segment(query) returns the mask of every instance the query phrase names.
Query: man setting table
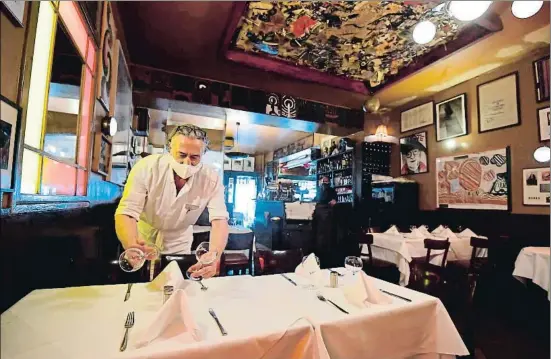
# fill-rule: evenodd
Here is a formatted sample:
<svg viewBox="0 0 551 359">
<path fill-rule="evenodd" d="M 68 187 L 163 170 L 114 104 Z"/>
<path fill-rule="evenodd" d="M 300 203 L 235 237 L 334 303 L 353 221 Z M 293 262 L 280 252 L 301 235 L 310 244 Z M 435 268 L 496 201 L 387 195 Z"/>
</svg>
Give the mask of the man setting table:
<svg viewBox="0 0 551 359">
<path fill-rule="evenodd" d="M 139 248 L 145 253 L 151 252 L 153 244 L 159 246 L 162 254 L 190 254 L 193 240 L 193 226 L 205 208 L 208 208 L 212 229 L 210 233 L 210 249 L 220 255 L 226 246 L 228 235 L 228 213 L 225 207 L 223 182 L 216 170 L 200 162 L 207 149 L 209 141 L 205 131 L 198 127 L 186 124 L 177 126 L 171 130 L 167 137 L 167 154 L 151 155 L 139 161 L 131 170 L 120 202 L 115 214 L 115 225 L 117 235 L 124 249 Z M 216 274 L 219 260 L 209 265 L 194 264 L 189 270 L 194 276 L 208 278 Z"/>
</svg>

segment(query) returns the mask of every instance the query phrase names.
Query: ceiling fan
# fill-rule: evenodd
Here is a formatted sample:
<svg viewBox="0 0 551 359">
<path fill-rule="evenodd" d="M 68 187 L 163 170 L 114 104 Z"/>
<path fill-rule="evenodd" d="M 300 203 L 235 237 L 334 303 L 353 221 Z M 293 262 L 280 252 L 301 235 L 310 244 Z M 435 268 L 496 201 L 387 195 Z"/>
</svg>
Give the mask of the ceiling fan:
<svg viewBox="0 0 551 359">
<path fill-rule="evenodd" d="M 368 97 L 364 102 L 362 106 L 362 109 L 365 113 L 370 114 L 377 115 L 381 115 L 391 111 L 391 108 L 385 107 L 381 107 L 380 104 L 380 100 L 376 97 Z"/>
</svg>

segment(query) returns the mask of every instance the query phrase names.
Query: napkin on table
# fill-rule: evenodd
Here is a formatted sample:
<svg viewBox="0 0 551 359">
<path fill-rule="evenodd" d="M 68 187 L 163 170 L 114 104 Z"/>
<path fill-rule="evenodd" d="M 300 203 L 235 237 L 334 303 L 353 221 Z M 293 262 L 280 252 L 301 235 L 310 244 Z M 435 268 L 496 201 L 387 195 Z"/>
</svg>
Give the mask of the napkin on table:
<svg viewBox="0 0 551 359">
<path fill-rule="evenodd" d="M 311 253 L 302 263 L 297 266 L 295 270 L 295 274 L 296 274 L 303 277 L 308 277 L 312 274 L 309 273 L 317 273 L 321 271 L 319 266 L 316 260 L 315 255 L 314 253 Z"/>
<path fill-rule="evenodd" d="M 411 233 L 407 234 L 407 238 L 418 239 L 424 239 L 426 236 L 418 229 L 416 228 L 412 230 Z"/>
<path fill-rule="evenodd" d="M 360 276 L 352 284 L 343 288 L 344 294 L 348 301 L 358 307 L 368 307 L 372 305 L 390 304 L 392 301 L 389 297 L 377 289 L 373 283 L 372 279 L 367 276 L 362 270 L 356 275 Z"/>
<path fill-rule="evenodd" d="M 446 238 L 450 240 L 454 239 L 458 239 L 457 238 L 456 234 L 452 232 L 449 228 L 445 228 L 445 229 L 435 235 L 438 237 L 440 237 L 446 239 Z"/>
<path fill-rule="evenodd" d="M 392 225 L 388 230 L 384 232 L 385 234 L 400 235 L 400 233 L 396 226 L 394 225 Z"/>
<path fill-rule="evenodd" d="M 438 227 L 434 229 L 431 233 L 435 235 L 440 233 L 441 232 L 445 229 L 442 225 L 439 225 Z"/>
<path fill-rule="evenodd" d="M 478 235 L 473 232 L 473 231 L 468 228 L 462 231 L 462 232 L 458 234 L 458 237 L 478 237 Z"/>
<path fill-rule="evenodd" d="M 427 226 L 425 225 L 420 225 L 422 226 L 418 227 L 418 229 L 426 238 L 426 236 L 430 236 L 432 234 L 429 231 Z"/>
<path fill-rule="evenodd" d="M 136 348 L 140 348 L 156 342 L 162 342 L 173 341 L 179 343 L 190 343 L 197 342 L 202 340 L 202 336 L 192 315 L 190 309 L 190 305 L 186 293 L 180 289 L 175 291 L 165 304 L 161 308 L 159 312 L 155 315 L 154 319 L 148 327 L 140 333 L 137 334 L 137 339 L 135 343 Z"/>
<path fill-rule="evenodd" d="M 164 268 L 162 272 L 157 275 L 152 281 L 147 284 L 147 288 L 151 290 L 162 291 L 165 285 L 172 285 L 174 288 L 174 290 L 179 289 L 183 289 L 184 283 L 185 285 L 184 277 L 178 264 L 176 261 L 170 261 L 170 263 Z"/>
</svg>

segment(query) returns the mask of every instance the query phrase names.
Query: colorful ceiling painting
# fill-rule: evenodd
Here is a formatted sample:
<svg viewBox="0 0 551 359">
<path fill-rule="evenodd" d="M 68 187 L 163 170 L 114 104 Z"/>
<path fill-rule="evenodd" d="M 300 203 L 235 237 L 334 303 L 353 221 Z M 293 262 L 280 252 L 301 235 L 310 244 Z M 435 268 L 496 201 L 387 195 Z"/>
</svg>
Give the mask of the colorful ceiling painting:
<svg viewBox="0 0 551 359">
<path fill-rule="evenodd" d="M 392 1 L 332 2 L 249 2 L 246 7 L 234 32 L 230 49 L 274 59 L 350 80 L 363 82 L 367 88 L 371 90 L 382 86 L 392 77 L 432 50 L 455 39 L 466 25 L 450 17 L 438 1 L 412 1 L 396 2 Z M 415 25 L 424 20 L 429 20 L 438 25 L 436 37 L 429 44 L 419 45 L 413 41 L 412 32 Z"/>
</svg>

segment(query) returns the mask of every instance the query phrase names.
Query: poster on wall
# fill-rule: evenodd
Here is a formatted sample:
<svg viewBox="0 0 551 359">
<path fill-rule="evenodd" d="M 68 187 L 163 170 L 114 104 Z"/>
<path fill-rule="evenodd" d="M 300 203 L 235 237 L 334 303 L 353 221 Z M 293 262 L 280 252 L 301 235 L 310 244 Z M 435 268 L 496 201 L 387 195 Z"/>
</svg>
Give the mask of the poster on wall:
<svg viewBox="0 0 551 359">
<path fill-rule="evenodd" d="M 534 69 L 534 76 L 536 91 L 536 98 L 537 102 L 541 102 L 546 101 L 550 99 L 550 77 L 549 73 L 550 69 L 550 58 L 551 57 L 547 56 L 538 60 L 533 63 Z"/>
<path fill-rule="evenodd" d="M 112 92 L 112 85 L 115 80 L 113 70 L 116 65 L 114 62 L 115 40 L 115 27 L 110 2 L 103 2 L 103 11 L 102 16 L 100 53 L 98 65 L 97 97 L 101 104 L 104 106 L 105 110 L 111 114 L 113 113 L 110 109 Z"/>
<path fill-rule="evenodd" d="M 510 155 L 509 148 L 505 148 L 483 152 L 453 157 L 436 158 L 437 180 L 437 207 L 445 208 L 488 210 L 510 210 L 510 198 L 509 165 Z"/>
<path fill-rule="evenodd" d="M 467 134 L 468 131 L 467 126 L 466 103 L 466 94 L 462 94 L 460 95 L 436 104 L 436 133 L 437 141 L 442 141 L 448 139 L 462 136 Z"/>
<path fill-rule="evenodd" d="M 539 140 L 541 141 L 545 141 L 550 140 L 550 127 L 551 123 L 550 118 L 550 110 L 549 106 L 544 108 L 538 110 L 538 118 Z"/>
<path fill-rule="evenodd" d="M 551 173 L 550 168 L 532 168 L 523 170 L 523 205 L 537 205 L 550 206 L 550 193 Z"/>
<path fill-rule="evenodd" d="M 20 108 L 15 104 L 2 96 L 0 99 L 0 188 L 5 189 L 12 189 L 13 169 L 16 154 L 15 153 L 18 129 L 18 120 L 20 113 Z"/>
<path fill-rule="evenodd" d="M 405 137 L 400 138 L 401 168 L 401 175 L 407 175 L 423 173 L 428 173 L 428 165 L 427 136 L 427 132 L 425 131 Z"/>
<path fill-rule="evenodd" d="M 401 126 L 400 130 L 402 133 L 405 132 L 430 125 L 434 123 L 434 104 L 431 100 L 431 102 L 426 103 L 410 109 L 403 112 L 401 112 Z"/>
<path fill-rule="evenodd" d="M 520 125 L 520 110 L 518 94 L 518 72 L 516 72 L 480 85 L 477 87 L 478 101 L 479 133 L 485 132 L 513 126 Z"/>
</svg>

